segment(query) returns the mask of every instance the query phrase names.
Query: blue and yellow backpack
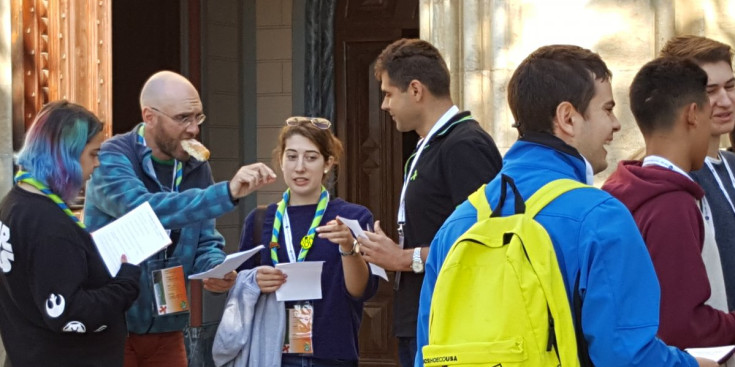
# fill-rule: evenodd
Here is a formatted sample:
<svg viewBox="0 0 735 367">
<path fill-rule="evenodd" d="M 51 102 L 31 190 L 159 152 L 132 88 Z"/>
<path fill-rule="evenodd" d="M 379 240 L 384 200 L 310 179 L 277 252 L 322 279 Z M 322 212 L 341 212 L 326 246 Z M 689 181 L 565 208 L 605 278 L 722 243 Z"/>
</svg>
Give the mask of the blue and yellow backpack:
<svg viewBox="0 0 735 367">
<path fill-rule="evenodd" d="M 438 275 L 432 299 L 428 329 L 428 344 L 422 348 L 425 366 L 526 366 L 541 367 L 546 366 L 579 367 L 577 340 L 570 305 L 551 239 L 545 229 L 533 218 L 542 208 L 567 191 L 590 186 L 568 179 L 561 179 L 546 184 L 524 202 L 511 178 L 503 174 L 501 178 L 501 195 L 497 211 L 492 211 L 486 198 L 485 185 L 467 198 L 477 210 L 477 222 L 453 244 Z M 515 196 L 515 214 L 503 218 L 500 214 L 505 198 L 508 185 Z"/>
</svg>

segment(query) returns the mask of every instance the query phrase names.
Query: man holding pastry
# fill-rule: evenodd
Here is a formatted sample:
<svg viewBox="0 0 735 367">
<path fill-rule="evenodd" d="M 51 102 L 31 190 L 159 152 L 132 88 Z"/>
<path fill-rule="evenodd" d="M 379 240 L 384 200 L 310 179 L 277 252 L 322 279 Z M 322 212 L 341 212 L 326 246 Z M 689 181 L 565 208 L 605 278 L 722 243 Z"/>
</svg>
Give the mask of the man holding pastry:
<svg viewBox="0 0 735 367">
<path fill-rule="evenodd" d="M 162 71 L 151 76 L 142 88 L 140 100 L 143 121 L 130 132 L 113 137 L 104 143 L 99 153 L 100 165 L 88 183 L 83 219 L 91 232 L 113 221 L 145 202 L 149 203 L 171 237 L 172 244 L 141 264 L 140 296 L 127 313 L 128 336 L 125 352 L 125 366 L 187 366 L 187 361 L 183 333 L 188 321 L 188 299 L 180 290 L 185 288 L 188 275 L 208 270 L 225 260 L 224 239 L 215 229 L 215 218 L 235 208 L 239 199 L 276 180 L 275 173 L 263 163 L 257 163 L 241 167 L 229 182 L 214 183 L 208 161 L 209 151 L 195 139 L 205 118 L 198 92 L 186 78 L 174 72 Z M 213 292 L 225 292 L 233 286 L 236 275 L 234 271 L 223 279 L 204 279 L 204 288 Z"/>
</svg>

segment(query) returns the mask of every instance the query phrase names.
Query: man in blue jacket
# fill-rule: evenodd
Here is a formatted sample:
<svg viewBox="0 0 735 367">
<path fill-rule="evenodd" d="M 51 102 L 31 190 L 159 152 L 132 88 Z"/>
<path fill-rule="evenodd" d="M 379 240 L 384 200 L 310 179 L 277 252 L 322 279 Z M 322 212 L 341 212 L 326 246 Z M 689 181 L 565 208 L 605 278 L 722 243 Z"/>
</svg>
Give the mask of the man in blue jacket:
<svg viewBox="0 0 735 367">
<path fill-rule="evenodd" d="M 687 353 L 666 345 L 656 337 L 659 319 L 659 285 L 648 253 L 630 213 L 622 204 L 607 193 L 595 188 L 566 192 L 542 210 L 535 218 L 547 231 L 552 240 L 571 306 L 575 280 L 579 274 L 579 290 L 582 301 L 581 323 L 592 363 L 596 366 L 698 366 L 698 361 Z M 611 73 L 604 62 L 597 54 L 576 46 L 554 45 L 539 48 L 525 59 L 513 74 L 508 87 L 508 101 L 521 137 L 505 155 L 501 173 L 513 177 L 522 197 L 527 198 L 548 182 L 563 178 L 592 183 L 592 175 L 607 168 L 605 144 L 611 142 L 620 125 L 613 112 L 614 102 L 610 83 Z M 417 367 L 423 365 L 421 349 L 428 341 L 428 319 L 432 296 L 438 273 L 449 250 L 457 238 L 476 222 L 476 209 L 466 200 L 446 221 L 431 244 L 419 306 Z M 486 186 L 486 195 L 492 208 L 496 207 L 500 194 L 500 174 Z M 503 216 L 513 212 L 514 200 L 508 199 L 502 209 Z M 700 365 L 717 366 L 713 361 L 702 360 Z"/>
<path fill-rule="evenodd" d="M 91 232 L 113 221 L 145 202 L 149 202 L 162 224 L 170 233 L 172 244 L 141 264 L 140 296 L 127 313 L 128 336 L 125 352 L 125 366 L 188 366 L 182 331 L 188 323 L 189 313 L 166 313 L 166 307 L 153 294 L 152 271 L 183 267 L 184 282 L 188 275 L 206 271 L 224 261 L 224 238 L 215 230 L 215 218 L 235 208 L 239 199 L 267 184 L 275 181 L 275 173 L 261 162 L 241 167 L 229 182 L 214 183 L 209 163 L 191 158 L 181 145 L 182 141 L 195 138 L 205 117 L 198 92 L 186 78 L 173 72 L 164 71 L 155 74 L 146 82 L 141 92 L 140 102 L 143 121 L 130 132 L 113 137 L 104 143 L 99 153 L 100 165 L 88 183 L 84 213 L 85 223 Z M 205 279 L 204 288 L 213 292 L 225 292 L 233 286 L 236 273 L 232 272 L 223 279 Z"/>
</svg>

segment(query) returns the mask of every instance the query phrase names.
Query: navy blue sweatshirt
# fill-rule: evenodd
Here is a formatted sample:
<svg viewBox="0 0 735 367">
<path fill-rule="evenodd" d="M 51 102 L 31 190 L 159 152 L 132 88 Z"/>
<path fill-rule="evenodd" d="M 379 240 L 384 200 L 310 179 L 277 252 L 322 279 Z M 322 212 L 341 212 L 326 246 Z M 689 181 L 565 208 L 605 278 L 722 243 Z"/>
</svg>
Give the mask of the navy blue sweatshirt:
<svg viewBox="0 0 735 367">
<path fill-rule="evenodd" d="M 345 285 L 341 259 L 338 249 L 338 245 L 317 236 L 304 261 L 324 261 L 322 273 L 322 299 L 313 301 L 314 309 L 313 334 L 314 358 L 326 359 L 359 360 L 358 344 L 358 335 L 363 309 L 363 302 L 373 296 L 377 290 L 377 276 L 370 275 L 365 292 L 361 298 L 354 298 L 348 292 Z M 337 198 L 329 202 L 320 225 L 324 225 L 338 215 L 345 218 L 358 220 L 364 229 L 368 224 L 373 225 L 373 216 L 367 208 Z M 300 250 L 299 240 L 307 233 L 313 219 L 317 204 L 293 206 L 287 206 L 294 242 L 294 250 L 297 255 Z M 273 222 L 277 205 L 275 203 L 268 206 L 263 223 L 261 243 L 266 247 L 260 254 L 246 261 L 242 268 L 246 269 L 261 265 L 273 265 L 268 247 L 271 237 Z M 258 245 L 253 243 L 253 229 L 254 211 L 245 220 L 240 243 L 240 250 L 247 250 Z M 278 236 L 280 247 L 278 251 L 279 262 L 289 262 L 285 244 L 283 228 Z M 290 307 L 292 303 L 288 302 L 286 306 Z"/>
</svg>

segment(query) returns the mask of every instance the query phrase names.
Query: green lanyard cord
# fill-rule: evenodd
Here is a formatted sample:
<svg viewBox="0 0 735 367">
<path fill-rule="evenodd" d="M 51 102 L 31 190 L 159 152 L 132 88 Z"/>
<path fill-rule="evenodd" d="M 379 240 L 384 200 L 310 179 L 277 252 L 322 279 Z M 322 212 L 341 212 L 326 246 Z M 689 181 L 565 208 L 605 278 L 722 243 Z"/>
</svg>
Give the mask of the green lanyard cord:
<svg viewBox="0 0 735 367">
<path fill-rule="evenodd" d="M 175 171 L 173 187 L 173 192 L 179 192 L 183 176 L 183 163 L 177 160 L 174 160 L 175 167 Z M 144 138 L 144 131 L 145 125 L 141 125 L 138 129 L 137 134 L 137 142 L 143 145 L 147 145 Z"/>
<path fill-rule="evenodd" d="M 303 262 L 309 250 L 312 246 L 316 233 L 316 228 L 321 222 L 327 206 L 329 195 L 327 190 L 322 185 L 319 201 L 310 227 L 306 235 L 301 239 L 300 244 L 301 248 L 297 258 L 297 262 Z M 278 204 L 274 219 L 272 234 L 270 243 L 271 257 L 274 266 L 279 263 L 277 251 L 279 247 L 278 240 L 287 204 L 290 198 L 290 188 L 283 193 L 283 199 Z"/>
<path fill-rule="evenodd" d="M 39 190 L 53 201 L 65 213 L 81 228 L 86 230 L 86 226 L 75 216 L 67 205 L 58 195 L 54 193 L 44 184 L 31 176 L 31 174 L 23 170 L 19 170 L 13 179 L 17 183 L 21 182 L 29 184 Z"/>
</svg>

